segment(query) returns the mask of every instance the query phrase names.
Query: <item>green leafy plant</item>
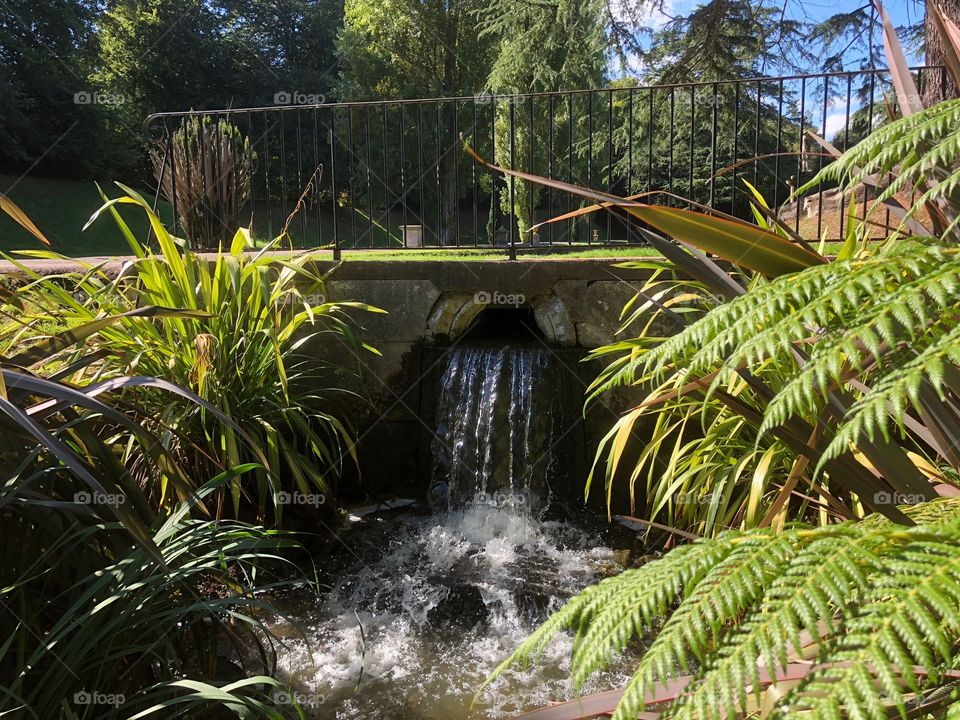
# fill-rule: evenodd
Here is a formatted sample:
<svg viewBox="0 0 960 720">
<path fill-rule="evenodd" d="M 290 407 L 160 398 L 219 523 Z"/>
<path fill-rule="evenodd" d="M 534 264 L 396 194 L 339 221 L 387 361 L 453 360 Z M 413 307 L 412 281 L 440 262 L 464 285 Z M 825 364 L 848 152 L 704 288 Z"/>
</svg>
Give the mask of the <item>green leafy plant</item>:
<svg viewBox="0 0 960 720">
<path fill-rule="evenodd" d="M 792 525 L 778 533 L 769 528 L 727 532 L 674 549 L 665 556 L 589 587 L 544 623 L 492 676 L 515 664 L 528 665 L 559 631 L 572 630 L 575 636 L 571 673 L 578 686 L 595 672 L 608 666 L 653 623 L 663 622 L 622 695 L 582 699 L 595 714 L 612 713 L 615 720 L 632 720 L 645 708 L 658 711 L 660 717 L 704 720 L 741 717 L 834 719 L 942 716 L 960 703 L 960 622 L 960 503 L 952 498 L 905 510 L 917 524 L 909 529 L 878 516 L 820 528 Z"/>
<path fill-rule="evenodd" d="M 827 258 L 787 227 L 756 193 L 754 225 L 711 211 L 653 207 L 641 197 L 626 200 L 565 186 L 600 203 L 579 213 L 606 208 L 647 224 L 636 228 L 671 261 L 673 276 L 663 281 L 664 263 L 625 312 L 626 320 L 640 323 L 644 334 L 603 350 L 615 359 L 593 388 L 596 394 L 624 385 L 641 388 L 647 396 L 616 425 L 606 440 L 608 488 L 638 419 L 650 413 L 669 444 L 655 436 L 631 472 L 632 483 L 661 448 L 669 451 L 656 510 L 666 506 L 678 486 L 722 495 L 684 518 L 715 537 L 675 548 L 666 556 L 588 589 L 553 616 L 499 669 L 531 660 L 560 629 L 575 631 L 572 676 L 578 685 L 651 629 L 657 631 L 625 690 L 575 701 L 587 713 L 634 719 L 648 705 L 667 718 L 799 717 L 820 719 L 959 716 L 960 502 L 932 497 L 957 494 L 960 390 L 956 345 L 960 291 L 956 246 L 959 100 L 923 109 L 886 14 L 880 8 L 901 116 L 847 152 L 813 181 L 836 180 L 845 194 L 869 187 L 876 209 L 886 207 L 895 219 L 885 243 L 868 245 L 866 224 L 854 222 L 837 259 Z M 931 3 L 955 52 L 947 58 L 953 78 L 960 78 L 960 34 Z M 897 193 L 908 186 L 920 196 L 909 208 L 900 204 Z M 791 523 L 791 518 L 808 516 L 813 507 L 823 527 Z M 836 516 L 863 516 L 866 508 L 881 512 L 858 522 L 836 523 Z M 650 313 L 673 321 L 668 333 L 656 328 Z M 737 269 L 732 274 L 704 253 L 717 255 Z M 685 430 L 699 419 L 701 434 Z M 724 523 L 753 529 L 723 530 Z M 755 470 L 729 470 L 740 463 Z"/>
<path fill-rule="evenodd" d="M 28 324 L 17 338 L 34 336 L 45 327 L 97 327 L 88 342 L 100 352 L 100 360 L 89 368 L 93 378 L 101 380 L 134 373 L 163 378 L 188 389 L 220 411 L 218 415 L 192 401 L 173 399 L 148 387 L 138 391 L 137 405 L 145 409 L 164 444 L 192 478 L 206 478 L 230 468 L 256 462 L 257 467 L 231 480 L 228 498 L 234 516 L 250 506 L 261 519 L 273 507 L 279 519 L 282 504 L 277 502 L 280 492 L 297 492 L 316 499 L 313 506 L 332 503 L 336 476 L 344 459 L 354 456 L 350 432 L 335 410 L 334 389 L 325 386 L 333 372 L 321 369 L 319 360 L 310 361 L 303 350 L 307 343 L 335 342 L 350 359 L 367 347 L 354 337 L 343 308 L 375 309 L 359 303 L 328 301 L 325 276 L 312 271 L 308 253 L 277 257 L 271 252 L 282 237 L 256 252 L 250 252 L 251 240 L 247 230 L 238 230 L 229 248 L 209 257 L 199 256 L 168 232 L 139 195 L 124 187 L 126 195 L 107 202 L 97 214 L 112 213 L 135 258 L 115 277 L 99 266 L 57 277 L 41 277 L 20 263 L 21 271 L 31 279 L 18 293 L 27 307 Z M 138 242 L 115 210 L 117 203 L 139 204 L 147 214 L 160 248 L 157 254 Z M 166 481 L 136 448 L 126 457 L 155 502 L 161 504 L 174 500 Z M 146 305 L 184 310 L 171 320 L 158 321 L 132 312 Z M 93 324 L 114 316 L 118 320 L 100 327 Z M 57 257 L 45 252 L 33 252 L 33 257 Z"/>
<path fill-rule="evenodd" d="M 947 101 L 927 110 L 917 107 L 918 93 L 884 13 L 897 96 L 905 117 L 887 124 L 823 171 L 806 189 L 827 180 L 837 181 L 844 193 L 870 188 L 876 208 L 887 208 L 896 219 L 886 243 L 868 244 L 867 223 L 851 216 L 847 241 L 834 262 L 783 223 L 754 190 L 755 225 L 691 203 L 695 209 L 650 205 L 655 193 L 624 199 L 509 170 L 500 171 L 594 199 L 598 203 L 549 222 L 606 209 L 624 216 L 669 262 L 654 265 L 653 277 L 625 310 L 623 332 L 639 326 L 643 334 L 599 350 L 593 357 L 614 359 L 591 389 L 591 398 L 628 385 L 642 392 L 642 401 L 620 419 L 606 437 L 594 471 L 604 476 L 608 497 L 621 472 L 632 486 L 644 478 L 647 513 L 707 534 L 732 526 L 781 525 L 790 517 L 826 522 L 874 509 L 907 523 L 893 499 L 917 503 L 954 490 L 960 469 L 957 359 L 952 348 L 960 305 L 953 246 L 960 209 L 956 192 L 960 101 Z M 920 191 L 918 202 L 904 208 L 897 199 L 908 186 Z M 644 436 L 637 462 L 625 467 L 626 452 Z M 733 274 L 705 254 L 713 254 L 735 266 Z M 920 208 L 932 221 L 929 228 L 918 222 Z M 960 78 L 960 62 L 951 64 L 951 73 Z M 840 155 L 824 140 L 816 138 L 829 151 Z M 651 262 L 631 265 L 649 271 Z"/>
<path fill-rule="evenodd" d="M 287 535 L 236 522 L 211 522 L 204 500 L 249 468 L 238 466 L 193 491 L 177 462 L 149 426 L 147 411 L 135 401 L 145 388 L 195 404 L 231 423 L 213 406 L 187 390 L 148 376 L 119 376 L 91 381 L 86 372 L 100 360 L 100 351 L 76 351 L 82 339 L 132 316 L 171 321 L 195 316 L 194 312 L 143 306 L 122 317 L 107 317 L 24 345 L 14 341 L 24 320 L 24 298 L 15 290 L 4 295 L 2 307 L 0 393 L 0 460 L 5 471 L 0 490 L 0 607 L 0 714 L 28 718 L 117 718 L 197 711 L 207 717 L 215 705 L 243 710 L 255 716 L 281 718 L 267 693 L 280 686 L 273 678 L 272 639 L 257 617 L 272 608 L 252 591 L 286 583 L 275 576 L 294 544 Z M 139 448 L 143 458 L 158 467 L 184 498 L 161 515 L 121 461 L 131 447 Z M 249 682 L 227 683 L 229 672 L 253 675 Z M 251 652 L 260 659 L 241 668 L 238 663 Z"/>
<path fill-rule="evenodd" d="M 154 149 L 151 153 L 151 162 L 162 195 L 176 209 L 179 222 L 193 247 L 199 249 L 214 249 L 230 241 L 235 228 L 240 226 L 240 211 L 249 198 L 255 157 L 248 140 L 236 126 L 226 120 L 194 117 L 189 118 L 174 132 L 167 148 Z"/>
</svg>

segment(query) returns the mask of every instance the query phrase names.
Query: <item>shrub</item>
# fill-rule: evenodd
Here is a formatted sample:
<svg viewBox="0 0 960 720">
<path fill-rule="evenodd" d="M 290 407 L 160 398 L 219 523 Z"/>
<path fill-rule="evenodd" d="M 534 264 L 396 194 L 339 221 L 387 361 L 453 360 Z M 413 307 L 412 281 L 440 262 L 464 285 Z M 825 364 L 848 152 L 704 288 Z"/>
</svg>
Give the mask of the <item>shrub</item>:
<svg viewBox="0 0 960 720">
<path fill-rule="evenodd" d="M 249 141 L 236 126 L 225 120 L 191 116 L 174 132 L 167 148 L 154 149 L 151 153 L 151 160 L 158 185 L 163 196 L 176 210 L 178 220 L 187 238 L 195 249 L 213 249 L 230 242 L 235 228 L 240 226 L 240 213 L 250 194 L 254 157 Z"/>
<path fill-rule="evenodd" d="M 136 404 L 134 389 L 149 388 L 220 414 L 189 391 L 147 376 L 117 376 L 94 382 L 85 375 L 100 355 L 74 349 L 78 339 L 119 320 L 100 317 L 92 327 L 81 325 L 11 351 L 26 303 L 17 293 L 6 295 L 2 312 L 11 319 L 0 331 L 0 347 L 4 347 L 0 404 L 0 456 L 5 473 L 0 488 L 0 604 L 0 714 L 33 718 L 130 718 L 135 710 L 173 708 L 209 717 L 210 705 L 226 705 L 273 718 L 263 688 L 275 687 L 270 649 L 274 641 L 254 617 L 272 608 L 251 593 L 275 571 L 281 551 L 294 546 L 289 537 L 258 527 L 191 517 L 210 513 L 203 501 L 244 467 L 238 467 L 191 493 L 185 486 L 185 475 L 144 420 L 149 410 Z M 160 516 L 118 459 L 135 446 L 186 497 Z M 230 657 L 239 645 L 258 649 L 262 661 L 241 671 L 256 676 L 249 682 L 232 685 L 225 683 Z M 135 310 L 139 317 L 176 317 L 181 314 L 148 307 Z"/>
<path fill-rule="evenodd" d="M 54 278 L 35 275 L 21 293 L 32 309 L 28 316 L 35 323 L 61 322 L 70 327 L 116 316 L 117 320 L 99 329 L 89 341 L 101 357 L 89 370 L 97 380 L 134 373 L 159 377 L 186 388 L 221 411 L 217 415 L 196 403 L 145 388 L 137 392 L 137 402 L 151 417 L 151 426 L 191 478 L 204 478 L 252 462 L 259 466 L 230 480 L 226 504 L 222 492 L 216 501 L 237 516 L 248 506 L 262 519 L 274 507 L 278 521 L 282 508 L 280 492 L 301 493 L 315 506 L 332 503 L 337 473 L 354 452 L 351 434 L 334 407 L 336 389 L 325 386 L 331 375 L 300 352 L 305 343 L 334 342 L 351 359 L 365 347 L 354 338 L 343 308 L 375 309 L 360 303 L 327 301 L 326 277 L 313 273 L 308 254 L 273 257 L 276 241 L 253 253 L 247 230 L 237 231 L 229 248 L 203 258 L 168 233 L 140 196 L 128 189 L 126 195 L 108 202 L 100 212 L 112 212 L 135 257 L 116 278 L 99 267 Z M 113 209 L 117 203 L 138 203 L 148 215 L 160 248 L 158 255 L 137 241 Z M 126 458 L 155 503 L 173 502 L 172 490 L 139 450 L 133 448 Z M 145 305 L 179 309 L 177 316 L 163 322 L 134 312 Z"/>
</svg>

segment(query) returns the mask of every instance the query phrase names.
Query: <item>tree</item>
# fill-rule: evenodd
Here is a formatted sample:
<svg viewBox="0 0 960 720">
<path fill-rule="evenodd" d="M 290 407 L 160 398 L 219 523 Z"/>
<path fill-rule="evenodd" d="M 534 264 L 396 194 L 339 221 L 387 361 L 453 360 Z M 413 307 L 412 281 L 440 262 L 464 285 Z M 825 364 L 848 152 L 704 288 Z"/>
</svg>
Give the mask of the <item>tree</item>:
<svg viewBox="0 0 960 720">
<path fill-rule="evenodd" d="M 484 3 L 479 0 L 347 0 L 344 7 L 344 23 L 337 40 L 337 50 L 342 67 L 339 95 L 345 100 L 439 97 L 474 93 L 481 90 L 493 59 L 493 38 L 477 36 L 471 17 Z"/>
<path fill-rule="evenodd" d="M 606 79 L 606 40 L 600 2 L 593 1 L 560 0 L 538 3 L 518 3 L 511 0 L 495 0 L 478 13 L 482 35 L 499 37 L 498 53 L 488 78 L 488 87 L 493 93 L 514 94 L 603 87 Z M 551 105 L 530 98 L 524 107 L 500 102 L 496 108 L 494 153 L 496 157 L 506 158 L 517 167 L 536 173 L 551 150 L 536 129 L 546 127 Z M 534 220 L 533 213 L 539 199 L 539 189 L 532 184 L 509 179 L 500 193 L 499 205 L 505 213 L 513 213 L 519 234 L 522 239 Z M 581 124 L 575 106 L 562 107 L 552 120 L 560 125 Z M 586 143 L 593 143 L 596 138 L 588 137 Z M 580 146 L 581 158 L 586 148 Z M 491 207 L 491 224 L 495 213 Z M 582 128 L 579 136 L 586 137 Z"/>
<path fill-rule="evenodd" d="M 241 94 L 243 102 L 257 105 L 274 103 L 274 94 L 285 92 L 317 96 L 329 94 L 334 87 L 339 70 L 336 48 L 336 34 L 343 21 L 343 2 L 338 0 L 218 0 L 215 4 L 224 35 L 229 35 L 232 46 L 238 48 L 248 58 L 245 64 L 245 77 Z"/>
<path fill-rule="evenodd" d="M 804 29 L 800 22 L 782 17 L 782 9 L 745 0 L 710 0 L 695 7 L 689 15 L 676 17 L 655 34 L 645 59 L 649 67 L 661 69 L 648 73 L 650 81 L 668 83 L 714 80 L 726 80 L 800 69 L 810 56 L 799 41 Z"/>
<path fill-rule="evenodd" d="M 337 95 L 345 100 L 470 96 L 482 91 L 494 57 L 496 38 L 477 35 L 472 16 L 484 3 L 480 0 L 389 0 L 385 2 L 366 0 L 347 0 L 344 11 L 344 24 L 336 41 L 342 69 Z M 399 199 L 406 209 L 413 209 L 414 219 L 443 244 L 449 239 L 450 228 L 461 199 L 456 189 L 469 187 L 466 182 L 457 183 L 458 173 L 465 180 L 470 165 L 453 157 L 460 152 L 457 135 L 461 128 L 452 103 L 438 105 L 437 116 L 423 117 L 423 107 L 392 107 L 386 119 L 388 126 L 385 135 L 401 139 L 386 148 L 374 147 L 369 155 L 369 165 L 375 168 L 389 167 L 386 182 L 398 188 L 402 155 L 405 175 L 416 180 L 406 184 L 407 195 Z M 359 173 L 366 173 L 367 163 L 353 147 L 349 148 Z M 408 127 L 416 125 L 420 141 L 400 131 L 401 121 Z M 363 128 L 370 118 L 355 112 L 350 120 Z M 364 204 L 359 194 L 351 198 L 354 208 Z M 485 128 L 486 118 L 479 118 L 478 132 Z M 385 214 L 392 206 L 392 197 L 382 209 Z M 349 138 L 338 143 L 345 152 Z"/>
<path fill-rule="evenodd" d="M 99 36 L 101 48 L 97 79 L 109 92 L 124 96 L 125 132 L 136 135 L 145 116 L 153 112 L 225 107 L 249 90 L 246 59 L 250 55 L 228 34 L 222 33 L 222 17 L 211 4 L 192 0 L 115 0 L 101 19 Z"/>
<path fill-rule="evenodd" d="M 20 171 L 30 168 L 76 176 L 82 176 L 116 167 L 112 154 L 123 149 L 110 147 L 109 131 L 117 103 L 96 93 L 89 76 L 96 59 L 96 39 L 93 27 L 95 4 L 89 0 L 52 0 L 41 4 L 27 0 L 11 0 L 0 4 L 0 89 L 4 101 L 0 104 L 0 162 L 5 170 Z"/>
<path fill-rule="evenodd" d="M 938 30 L 928 6 L 925 18 L 924 29 L 925 56 L 927 65 L 944 65 L 944 39 Z M 923 91 L 925 105 L 930 105 L 956 95 L 956 88 L 948 75 L 944 73 L 941 82 L 932 82 L 927 84 Z M 938 0 L 938 4 L 945 15 L 960 26 L 960 0 Z"/>
</svg>

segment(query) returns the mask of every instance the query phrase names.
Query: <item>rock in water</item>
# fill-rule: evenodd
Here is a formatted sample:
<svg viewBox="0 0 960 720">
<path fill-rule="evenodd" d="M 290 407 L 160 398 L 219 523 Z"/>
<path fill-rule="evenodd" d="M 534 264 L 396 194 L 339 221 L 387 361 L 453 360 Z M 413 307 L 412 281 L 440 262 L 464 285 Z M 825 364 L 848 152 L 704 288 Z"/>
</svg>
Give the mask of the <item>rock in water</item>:
<svg viewBox="0 0 960 720">
<path fill-rule="evenodd" d="M 447 512 L 449 508 L 448 489 L 447 483 L 440 481 L 435 481 L 431 486 L 428 495 L 428 503 L 433 513 L 442 513 Z"/>
<path fill-rule="evenodd" d="M 472 629 L 478 625 L 486 626 L 489 621 L 489 611 L 484 602 L 479 589 L 473 585 L 465 584 L 458 584 L 451 587 L 446 597 L 427 612 L 427 621 L 436 629 L 451 627 L 466 630 Z"/>
</svg>

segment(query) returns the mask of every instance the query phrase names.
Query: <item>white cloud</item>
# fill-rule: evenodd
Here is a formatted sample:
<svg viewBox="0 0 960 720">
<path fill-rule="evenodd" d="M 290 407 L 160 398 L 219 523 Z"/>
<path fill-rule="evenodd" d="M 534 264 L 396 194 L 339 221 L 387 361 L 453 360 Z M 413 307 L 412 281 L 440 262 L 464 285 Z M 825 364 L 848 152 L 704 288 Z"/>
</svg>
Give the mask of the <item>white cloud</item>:
<svg viewBox="0 0 960 720">
<path fill-rule="evenodd" d="M 828 115 L 826 119 L 825 127 L 822 129 L 824 137 L 829 140 L 838 132 L 844 129 L 846 122 L 846 112 L 841 112 Z"/>
<path fill-rule="evenodd" d="M 675 0 L 667 0 L 661 4 L 663 8 L 655 7 L 642 0 L 615 0 L 609 4 L 614 18 L 618 21 L 630 23 L 636 21 L 641 27 L 659 31 L 675 14 Z M 630 10 L 639 4 L 643 6 L 639 11 L 631 12 Z M 659 4 L 654 1 L 654 5 Z"/>
</svg>

